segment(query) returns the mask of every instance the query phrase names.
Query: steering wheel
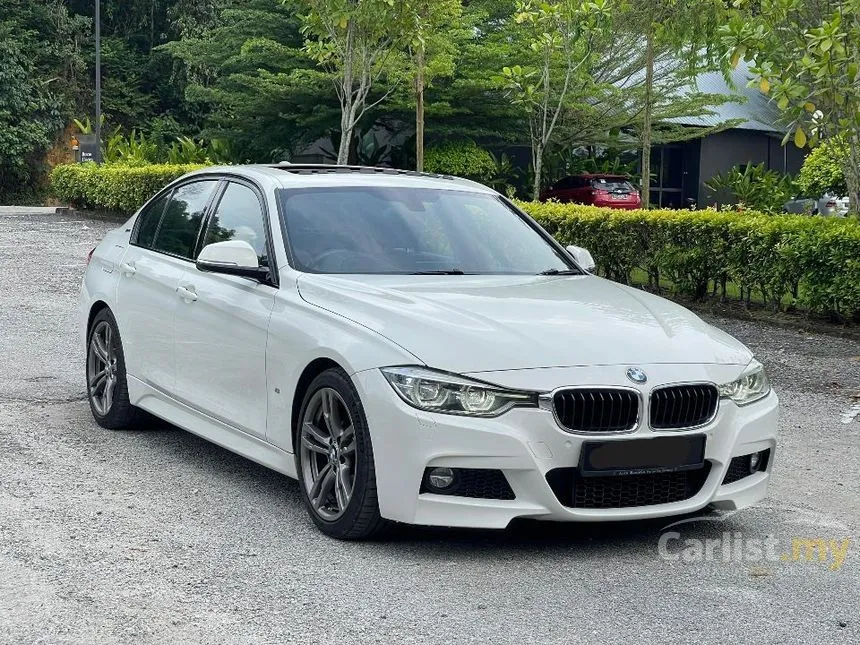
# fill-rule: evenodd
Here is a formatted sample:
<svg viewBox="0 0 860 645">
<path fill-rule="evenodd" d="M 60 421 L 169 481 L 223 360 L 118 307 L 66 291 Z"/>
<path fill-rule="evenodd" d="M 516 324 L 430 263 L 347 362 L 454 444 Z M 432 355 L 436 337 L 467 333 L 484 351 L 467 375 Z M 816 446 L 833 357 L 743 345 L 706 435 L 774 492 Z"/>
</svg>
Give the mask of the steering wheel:
<svg viewBox="0 0 860 645">
<path fill-rule="evenodd" d="M 319 270 L 326 270 L 325 263 L 332 258 L 340 257 L 344 260 L 363 258 L 370 260 L 370 266 L 377 267 L 384 262 L 385 267 L 396 271 L 398 267 L 391 263 L 384 260 L 378 256 L 366 252 L 343 249 L 332 249 L 324 252 L 314 258 L 310 264 L 311 268 Z"/>
</svg>

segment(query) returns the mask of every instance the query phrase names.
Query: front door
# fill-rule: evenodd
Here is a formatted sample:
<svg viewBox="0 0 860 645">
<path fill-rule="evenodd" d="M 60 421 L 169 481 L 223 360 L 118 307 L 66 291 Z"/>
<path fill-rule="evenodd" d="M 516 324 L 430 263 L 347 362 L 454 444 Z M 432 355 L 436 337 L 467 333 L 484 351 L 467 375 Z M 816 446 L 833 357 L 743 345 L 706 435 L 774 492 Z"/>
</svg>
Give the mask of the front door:
<svg viewBox="0 0 860 645">
<path fill-rule="evenodd" d="M 202 272 L 191 266 L 182 276 L 179 287 L 181 295 L 176 313 L 174 344 L 177 365 L 175 391 L 178 399 L 246 433 L 264 439 L 266 434 L 267 406 L 266 349 L 269 320 L 274 304 L 275 287 L 242 277 Z M 228 181 L 225 186 L 206 227 L 200 248 L 211 243 L 235 239 L 247 241 L 256 250 L 261 266 L 270 266 L 272 255 L 260 193 L 250 184 Z"/>
</svg>

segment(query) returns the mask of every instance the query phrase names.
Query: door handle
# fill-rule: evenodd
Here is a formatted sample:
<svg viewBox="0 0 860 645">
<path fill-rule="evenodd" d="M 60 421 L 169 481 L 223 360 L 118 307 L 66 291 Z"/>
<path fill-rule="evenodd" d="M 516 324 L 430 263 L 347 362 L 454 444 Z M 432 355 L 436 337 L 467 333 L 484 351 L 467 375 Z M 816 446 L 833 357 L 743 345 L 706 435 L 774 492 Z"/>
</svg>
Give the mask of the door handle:
<svg viewBox="0 0 860 645">
<path fill-rule="evenodd" d="M 132 276 L 136 273 L 136 269 L 133 263 L 123 262 L 120 266 L 121 271 L 128 276 Z"/>
<path fill-rule="evenodd" d="M 176 290 L 180 297 L 184 300 L 190 302 L 196 301 L 198 297 L 194 290 L 193 286 L 190 285 L 186 286 L 179 286 Z"/>
</svg>

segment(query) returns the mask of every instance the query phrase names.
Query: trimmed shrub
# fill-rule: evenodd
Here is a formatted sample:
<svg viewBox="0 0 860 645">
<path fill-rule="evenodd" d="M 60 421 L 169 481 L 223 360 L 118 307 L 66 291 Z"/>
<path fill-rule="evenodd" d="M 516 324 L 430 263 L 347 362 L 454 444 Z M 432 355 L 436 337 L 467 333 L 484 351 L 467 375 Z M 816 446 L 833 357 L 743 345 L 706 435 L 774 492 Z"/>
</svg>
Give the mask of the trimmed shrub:
<svg viewBox="0 0 860 645">
<path fill-rule="evenodd" d="M 428 148 L 425 154 L 424 167 L 425 172 L 453 175 L 466 178 L 485 183 L 495 178 L 497 171 L 497 164 L 492 154 L 471 141 L 458 141 Z"/>
<path fill-rule="evenodd" d="M 850 219 L 782 215 L 772 216 L 752 211 L 742 212 L 647 210 L 623 211 L 571 204 L 520 202 L 520 206 L 562 243 L 584 246 L 593 253 L 602 275 L 629 284 L 634 275 L 643 276 L 652 287 L 668 280 L 677 293 L 697 299 L 716 292 L 726 297 L 728 284 L 734 285 L 747 302 L 754 293 L 775 310 L 792 306 L 845 319 L 860 318 L 860 224 Z"/>
<path fill-rule="evenodd" d="M 847 186 L 843 169 L 843 165 L 848 155 L 848 148 L 843 142 L 837 139 L 830 139 L 822 143 L 811 152 L 805 159 L 797 178 L 797 185 L 800 191 L 808 196 L 819 197 L 827 193 L 843 196 L 847 194 Z"/>
<path fill-rule="evenodd" d="M 51 190 L 58 199 L 79 208 L 127 213 L 134 212 L 153 195 L 173 180 L 189 172 L 204 166 L 196 164 L 175 165 L 165 164 L 133 166 L 105 164 L 100 166 L 94 163 L 66 164 L 56 166 L 51 173 Z"/>
</svg>

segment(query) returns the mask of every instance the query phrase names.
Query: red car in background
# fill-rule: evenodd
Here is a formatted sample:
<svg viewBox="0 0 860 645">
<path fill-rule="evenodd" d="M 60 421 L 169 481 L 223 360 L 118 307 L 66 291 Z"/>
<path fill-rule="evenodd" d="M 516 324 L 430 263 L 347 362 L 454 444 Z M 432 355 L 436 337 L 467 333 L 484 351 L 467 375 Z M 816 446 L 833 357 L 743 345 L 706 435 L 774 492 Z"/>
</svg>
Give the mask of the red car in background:
<svg viewBox="0 0 860 645">
<path fill-rule="evenodd" d="M 625 176 L 605 174 L 583 174 L 567 176 L 561 179 L 541 194 L 540 201 L 546 201 L 552 199 L 565 203 L 575 203 L 623 209 L 633 209 L 640 208 L 641 204 L 639 192 Z"/>
</svg>

